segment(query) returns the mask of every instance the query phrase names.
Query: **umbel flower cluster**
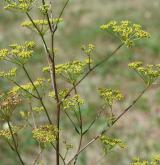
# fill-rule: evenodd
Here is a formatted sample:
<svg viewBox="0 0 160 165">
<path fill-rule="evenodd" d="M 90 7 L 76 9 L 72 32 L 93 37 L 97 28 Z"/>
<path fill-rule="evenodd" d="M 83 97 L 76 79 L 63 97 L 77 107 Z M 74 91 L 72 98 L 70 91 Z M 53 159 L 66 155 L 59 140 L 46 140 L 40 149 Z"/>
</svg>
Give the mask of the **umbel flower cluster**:
<svg viewBox="0 0 160 165">
<path fill-rule="evenodd" d="M 16 76 L 17 68 L 13 68 L 7 72 L 5 71 L 0 71 L 0 77 L 10 79 L 12 79 Z"/>
<path fill-rule="evenodd" d="M 122 101 L 124 98 L 123 94 L 119 91 L 121 90 L 116 89 L 106 88 L 99 88 L 98 91 L 101 98 L 103 99 L 104 103 L 105 106 L 109 106 L 110 110 L 111 111 L 107 111 L 108 114 L 106 120 L 108 128 L 109 126 L 110 128 L 113 124 L 116 118 L 116 116 L 113 111 L 113 106 L 114 102 L 118 101 Z"/>
<path fill-rule="evenodd" d="M 119 139 L 113 138 L 107 137 L 109 136 L 102 135 L 100 138 L 102 145 L 103 143 L 104 150 L 106 154 L 112 149 L 116 146 L 120 146 L 119 147 L 124 149 L 125 148 L 125 144 Z"/>
<path fill-rule="evenodd" d="M 28 83 L 23 85 L 20 86 L 22 87 L 17 86 L 13 87 L 10 92 L 13 93 L 19 94 L 17 93 L 22 94 L 26 94 L 25 90 L 26 91 L 30 92 L 28 93 L 33 93 L 35 91 L 35 87 L 38 88 L 43 87 L 44 82 L 45 80 L 41 78 L 38 78 L 37 80 L 33 82 L 33 84 L 32 83 Z M 32 85 L 34 84 L 34 86 Z"/>
<path fill-rule="evenodd" d="M 44 19 L 42 20 L 33 20 L 33 23 L 32 23 L 31 21 L 25 21 L 21 23 L 21 26 L 30 28 L 33 27 L 33 24 L 34 23 L 36 26 L 40 26 L 41 28 L 42 25 L 46 26 L 44 25 L 48 26 L 48 20 Z M 64 20 L 62 18 L 58 19 L 58 18 L 54 19 L 49 19 L 49 20 L 52 24 L 58 22 L 56 21 L 61 22 Z"/>
<path fill-rule="evenodd" d="M 78 95 L 74 95 L 73 97 L 70 97 L 64 100 L 63 103 L 63 108 L 66 110 L 73 110 L 77 109 L 77 107 L 84 104 L 84 100 Z"/>
<path fill-rule="evenodd" d="M 50 5 L 49 4 L 45 4 L 41 6 L 40 5 L 39 9 L 42 14 L 46 15 L 48 12 L 50 8 Z"/>
<path fill-rule="evenodd" d="M 12 126 L 12 135 L 11 133 L 9 129 L 9 128 L 4 129 L 0 130 L 0 138 L 9 139 L 11 139 L 13 133 L 13 135 L 14 135 L 18 133 L 22 128 L 23 127 L 17 126 Z"/>
<path fill-rule="evenodd" d="M 89 43 L 86 47 L 86 45 L 82 45 L 81 48 L 84 52 L 85 54 L 89 55 L 94 51 L 95 47 L 93 44 Z"/>
<path fill-rule="evenodd" d="M 133 161 L 131 165 L 159 165 L 160 163 L 160 154 L 155 154 L 155 156 L 154 154 L 151 160 L 152 161 L 146 160 L 142 160 L 138 157 L 133 159 Z"/>
<path fill-rule="evenodd" d="M 69 89 L 65 88 L 66 89 L 60 89 L 58 93 L 60 99 L 63 100 L 67 93 L 68 93 Z M 49 94 L 49 98 L 50 97 L 55 99 L 55 93 L 53 92 L 49 92 L 48 96 Z"/>
<path fill-rule="evenodd" d="M 67 94 L 69 90 L 70 89 L 65 88 L 67 89 L 61 89 L 58 94 L 60 99 L 61 99 L 61 100 L 63 104 L 63 109 L 66 110 L 76 110 L 78 106 L 80 106 L 84 104 L 84 100 L 79 96 L 81 95 L 68 96 L 70 97 L 65 98 L 65 97 Z M 55 98 L 55 93 L 53 92 L 49 92 L 49 97 L 54 98 Z"/>
<path fill-rule="evenodd" d="M 17 94 L 11 93 L 7 94 L 3 94 L 0 98 L 0 119 L 7 121 L 9 121 L 11 116 L 12 116 L 13 111 L 15 110 L 16 106 L 20 104 L 22 101 Z"/>
<path fill-rule="evenodd" d="M 32 6 L 35 1 L 36 0 L 5 0 L 5 1 L 7 4 L 4 8 L 8 10 L 14 10 L 22 12 L 27 12 L 31 10 Z"/>
<path fill-rule="evenodd" d="M 113 102 L 117 100 L 118 101 L 120 101 L 124 99 L 124 97 L 120 91 L 115 89 L 100 88 L 98 90 L 100 95 L 105 102 L 105 104 L 110 106 L 111 108 L 113 104 Z"/>
<path fill-rule="evenodd" d="M 0 52 L 0 61 L 4 60 L 13 62 L 14 64 L 14 62 L 19 64 L 23 64 L 27 62 L 29 58 L 33 55 L 33 51 L 35 47 L 35 43 L 32 41 L 27 41 L 23 44 L 17 44 L 17 43 L 10 45 L 10 49 L 1 49 Z"/>
<path fill-rule="evenodd" d="M 20 24 L 22 25 L 20 26 L 25 27 L 32 30 L 36 30 L 35 27 L 36 26 L 43 35 L 47 32 L 49 28 L 48 27 L 48 20 L 46 19 L 41 20 L 43 19 L 36 19 L 38 20 L 33 20 L 33 22 L 29 21 L 25 21 Z M 52 18 L 53 19 L 50 18 L 49 20 L 51 24 L 60 23 L 64 20 L 61 18 L 57 19 L 59 18 L 54 18 L 56 19 Z M 33 24 L 34 22 L 34 26 Z"/>
<path fill-rule="evenodd" d="M 149 65 L 149 64 L 145 66 L 144 67 L 143 62 L 139 61 L 135 61 L 137 62 L 133 62 L 128 64 L 129 68 L 134 70 L 143 80 L 147 85 L 151 85 L 154 81 L 156 81 L 159 76 L 160 78 L 160 64 L 154 65 Z"/>
<path fill-rule="evenodd" d="M 150 34 L 142 29 L 141 25 L 138 24 L 134 24 L 129 21 L 125 21 L 127 20 L 119 22 L 115 21 L 110 21 L 109 23 L 105 24 L 100 27 L 102 30 L 106 30 L 111 32 L 115 34 L 122 42 L 124 44 L 128 47 L 132 47 L 134 43 L 135 40 L 138 40 L 144 38 L 149 38 L 150 36 Z"/>
<path fill-rule="evenodd" d="M 89 43 L 86 47 L 86 45 L 82 45 L 82 47 L 81 48 L 85 55 L 87 55 L 88 58 L 84 61 L 88 64 L 89 70 L 91 69 L 91 65 L 93 62 L 92 58 L 95 47 L 93 44 Z"/>
<path fill-rule="evenodd" d="M 77 61 L 79 60 L 68 62 L 63 64 L 59 64 L 55 66 L 56 68 L 56 74 L 62 77 L 63 79 L 72 84 L 75 84 L 77 79 L 84 73 L 85 69 L 88 65 L 88 59 L 83 61 Z M 50 67 L 44 67 L 43 70 L 44 72 L 48 72 L 50 71 Z"/>
<path fill-rule="evenodd" d="M 37 113 L 43 112 L 44 110 L 45 109 L 41 106 L 35 106 L 37 107 L 33 107 L 33 111 Z"/>
<path fill-rule="evenodd" d="M 33 135 L 33 138 L 37 140 L 38 142 L 42 144 L 53 143 L 56 141 L 57 133 L 58 133 L 58 129 L 53 125 L 45 125 L 41 126 L 37 128 L 36 128 L 32 131 Z"/>
</svg>

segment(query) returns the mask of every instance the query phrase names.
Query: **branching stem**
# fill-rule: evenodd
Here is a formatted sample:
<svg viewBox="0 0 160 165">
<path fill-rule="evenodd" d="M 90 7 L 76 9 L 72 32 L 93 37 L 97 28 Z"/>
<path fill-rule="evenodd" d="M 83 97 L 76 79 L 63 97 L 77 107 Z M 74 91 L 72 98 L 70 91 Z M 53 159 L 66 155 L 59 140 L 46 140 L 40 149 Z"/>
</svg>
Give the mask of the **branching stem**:
<svg viewBox="0 0 160 165">
<path fill-rule="evenodd" d="M 76 159 L 77 156 L 82 152 L 89 146 L 94 142 L 100 138 L 102 134 L 103 135 L 107 131 L 113 127 L 113 124 L 114 126 L 116 122 L 125 114 L 133 107 L 142 96 L 148 89 L 150 86 L 147 86 L 136 98 L 128 107 L 124 109 L 122 113 L 113 121 L 112 126 L 107 129 L 104 129 L 101 133 L 91 140 L 85 145 L 81 148 L 81 150 L 77 153 L 70 159 L 66 165 L 70 165 L 71 162 Z"/>
</svg>

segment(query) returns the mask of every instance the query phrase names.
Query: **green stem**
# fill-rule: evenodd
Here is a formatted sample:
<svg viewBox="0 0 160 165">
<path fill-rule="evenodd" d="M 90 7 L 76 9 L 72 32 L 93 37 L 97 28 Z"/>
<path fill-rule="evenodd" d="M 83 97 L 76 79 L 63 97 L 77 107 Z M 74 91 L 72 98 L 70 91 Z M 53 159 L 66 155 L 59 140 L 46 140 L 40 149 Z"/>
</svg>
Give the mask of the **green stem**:
<svg viewBox="0 0 160 165">
<path fill-rule="evenodd" d="M 39 92 L 35 85 L 34 84 L 34 83 L 31 78 L 27 70 L 24 65 L 22 67 L 28 78 L 35 90 L 38 96 L 39 100 L 41 104 L 44 109 L 45 112 L 50 124 L 52 124 L 52 122 L 48 113 L 47 109 L 44 104 L 43 101 L 42 97 L 41 97 Z"/>
<path fill-rule="evenodd" d="M 18 150 L 16 142 L 12 128 L 9 121 L 7 121 L 8 127 L 9 125 L 9 130 L 11 134 L 13 142 L 14 148 L 15 151 L 22 165 L 26 165 L 25 164 L 22 159 Z"/>
<path fill-rule="evenodd" d="M 83 132 L 83 124 L 81 110 L 79 102 L 78 104 L 78 110 L 79 114 L 80 118 L 79 116 L 80 120 L 79 118 L 80 122 L 80 136 L 79 145 L 78 146 L 77 153 L 80 151 L 82 143 L 83 135 L 84 135 Z M 78 95 L 78 93 L 75 85 L 73 83 L 75 94 Z M 78 158 L 78 155 L 77 155 L 73 164 L 73 165 L 77 165 L 76 164 Z"/>
</svg>

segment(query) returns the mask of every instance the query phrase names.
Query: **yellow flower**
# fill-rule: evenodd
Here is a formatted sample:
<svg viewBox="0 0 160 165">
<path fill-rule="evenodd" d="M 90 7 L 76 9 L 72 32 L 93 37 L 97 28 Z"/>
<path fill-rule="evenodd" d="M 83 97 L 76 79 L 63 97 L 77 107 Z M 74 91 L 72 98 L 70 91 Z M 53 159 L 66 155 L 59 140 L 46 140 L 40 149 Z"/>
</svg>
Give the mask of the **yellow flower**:
<svg viewBox="0 0 160 165">
<path fill-rule="evenodd" d="M 109 151 L 115 147 L 116 146 L 118 146 L 123 149 L 127 147 L 125 145 L 122 141 L 122 140 L 114 138 L 111 138 L 107 136 L 103 135 L 100 137 L 101 142 L 103 145 L 105 153 L 107 154 L 108 152 Z"/>
<path fill-rule="evenodd" d="M 7 55 L 8 57 L 9 53 L 8 49 L 1 49 L 0 52 L 0 60 L 4 60 L 6 57 Z"/>
<path fill-rule="evenodd" d="M 23 44 L 16 44 L 16 43 L 9 46 L 13 49 L 11 49 L 11 53 L 13 56 L 17 56 L 22 63 L 25 63 L 33 54 L 33 50 L 35 47 L 35 43 L 32 41 L 27 41 Z"/>
<path fill-rule="evenodd" d="M 64 64 L 62 64 L 56 65 L 56 74 L 63 76 L 63 78 L 64 78 L 70 83 L 74 84 L 79 77 L 84 71 L 84 69 L 86 65 L 86 63 L 81 61 L 75 60 L 77 61 L 68 62 Z"/>
<path fill-rule="evenodd" d="M 10 79 L 12 79 L 16 76 L 17 68 L 13 68 L 7 72 L 4 71 L 0 71 L 0 77 Z"/>
<path fill-rule="evenodd" d="M 76 110 L 77 106 L 79 105 L 83 105 L 84 104 L 84 100 L 78 95 L 74 95 L 73 97 L 70 97 L 64 100 L 63 102 L 63 106 L 64 110 Z"/>
<path fill-rule="evenodd" d="M 149 38 L 150 36 L 150 34 L 148 32 L 144 31 L 140 25 L 131 23 L 131 22 L 126 20 L 124 21 L 119 22 L 115 21 L 111 21 L 108 23 L 101 26 L 100 25 L 100 29 L 104 30 L 108 30 L 111 31 L 117 35 L 122 42 L 123 43 L 128 47 L 132 47 L 135 41 L 136 40 L 144 38 Z"/>
<path fill-rule="evenodd" d="M 95 47 L 96 46 L 90 43 L 87 45 L 82 45 L 81 48 L 84 52 L 84 53 L 88 55 L 92 53 L 94 51 Z"/>
<path fill-rule="evenodd" d="M 11 139 L 12 137 L 11 133 L 9 129 L 9 128 L 1 130 L 0 131 L 0 138 L 2 138 Z M 21 129 L 21 127 L 17 126 L 12 126 L 12 131 L 13 135 L 14 135 L 20 131 Z"/>
<path fill-rule="evenodd" d="M 66 88 L 64 89 L 60 89 L 58 93 L 60 99 L 64 99 L 64 98 L 68 92 L 70 90 Z M 53 92 L 49 92 L 48 96 L 52 98 L 55 98 L 55 93 Z"/>
<path fill-rule="evenodd" d="M 130 63 L 128 65 L 129 68 L 136 69 L 140 67 L 140 65 L 141 67 L 143 63 L 141 61 L 138 61 Z"/>
<path fill-rule="evenodd" d="M 33 107 L 33 111 L 37 113 L 37 112 L 41 112 L 45 110 L 44 109 L 41 105 L 41 107 L 35 106 L 37 107 Z"/>
<path fill-rule="evenodd" d="M 42 33 L 43 35 L 47 32 L 49 28 L 48 24 L 48 20 L 46 19 L 41 19 L 43 20 L 39 19 L 36 19 L 38 20 L 33 20 L 33 22 L 32 22 L 30 21 L 25 21 L 20 24 L 22 25 L 20 26 L 25 27 L 32 30 L 36 30 L 37 31 L 35 28 L 35 26 L 34 26 L 35 24 L 36 25 L 36 27 L 41 31 L 41 35 Z M 61 18 L 57 19 L 59 18 L 55 18 L 53 19 L 49 18 L 49 20 L 51 24 L 60 23 L 64 20 Z M 34 24 L 33 26 L 33 23 L 34 23 Z"/>
<path fill-rule="evenodd" d="M 103 100 L 104 98 L 105 103 L 109 105 L 111 107 L 113 103 L 113 102 L 117 100 L 118 101 L 120 101 L 124 99 L 124 97 L 120 91 L 116 89 L 111 89 L 103 88 L 99 88 L 98 90 L 100 95 L 102 98 Z"/>
<path fill-rule="evenodd" d="M 7 10 L 11 10 L 23 12 L 29 12 L 31 10 L 32 4 L 33 4 L 35 0 L 6 0 L 5 3 L 6 1 L 6 6 L 4 8 Z"/>
<path fill-rule="evenodd" d="M 51 5 L 46 4 L 39 7 L 41 13 L 45 15 L 46 14 L 48 13 L 50 6 Z"/>
<path fill-rule="evenodd" d="M 160 78 L 160 68 L 159 66 L 160 64 L 154 65 L 149 65 L 143 66 L 143 63 L 140 61 L 135 61 L 137 62 L 133 62 L 128 64 L 129 68 L 134 70 L 144 81 L 147 85 L 149 85 L 153 83 L 159 76 Z"/>
<path fill-rule="evenodd" d="M 136 157 L 138 158 L 134 158 L 132 164 L 130 165 L 149 165 L 149 162 L 145 160 L 140 160 L 140 158 Z"/>
<path fill-rule="evenodd" d="M 1 99 L 0 97 L 0 118 L 3 120 L 9 120 L 12 115 L 13 112 L 17 106 L 18 105 L 22 102 L 22 101 L 19 96 L 20 95 L 18 95 L 14 93 L 9 93 L 4 95 L 3 95 Z"/>
<path fill-rule="evenodd" d="M 56 140 L 57 135 L 58 131 L 57 127 L 56 127 L 53 125 L 43 125 L 39 127 L 34 129 L 32 132 L 33 136 L 33 138 L 37 140 L 38 142 L 43 144 L 48 143 L 54 143 Z"/>
<path fill-rule="evenodd" d="M 21 87 L 17 86 L 13 87 L 10 91 L 10 93 L 16 93 L 27 94 L 29 93 L 25 93 L 27 92 L 23 90 L 26 90 L 31 93 L 33 93 L 35 89 L 34 87 L 35 86 L 37 88 L 43 87 L 45 80 L 46 79 L 38 78 L 37 80 L 33 82 L 34 86 L 31 84 L 32 83 L 29 83 L 21 85 Z"/>
</svg>

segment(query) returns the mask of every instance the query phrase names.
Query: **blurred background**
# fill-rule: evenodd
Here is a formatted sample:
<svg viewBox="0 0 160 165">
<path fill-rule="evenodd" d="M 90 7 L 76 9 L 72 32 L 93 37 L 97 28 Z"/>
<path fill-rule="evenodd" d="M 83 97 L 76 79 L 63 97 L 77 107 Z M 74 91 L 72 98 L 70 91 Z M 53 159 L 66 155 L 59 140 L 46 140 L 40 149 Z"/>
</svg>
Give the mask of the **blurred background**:
<svg viewBox="0 0 160 165">
<path fill-rule="evenodd" d="M 137 60 L 141 60 L 148 64 L 155 64 L 160 63 L 160 0 L 98 0 L 71 0 L 63 16 L 64 21 L 61 25 L 56 35 L 57 63 L 62 63 L 70 60 L 81 59 L 85 58 L 80 48 L 82 44 L 92 43 L 96 46 L 95 57 L 95 61 L 103 58 L 115 49 L 119 45 L 119 41 L 112 36 L 100 30 L 99 26 L 111 20 L 128 20 L 143 25 L 144 29 L 151 33 L 151 38 L 137 42 L 135 47 L 129 49 L 125 47 L 119 50 L 115 56 L 102 66 L 96 69 L 86 80 L 82 82 L 78 89 L 82 96 L 87 101 L 83 108 L 84 122 L 88 125 L 95 115 L 100 105 L 100 100 L 96 91 L 97 87 L 108 87 L 119 88 L 124 94 L 126 100 L 118 104 L 114 105 L 114 110 L 119 113 L 132 102 L 132 101 L 140 92 L 144 88 L 144 84 L 138 76 L 132 71 L 128 69 L 128 63 Z M 126 145 L 126 149 L 122 150 L 118 148 L 113 149 L 108 155 L 103 156 L 103 151 L 99 142 L 92 145 L 86 151 L 82 153 L 79 159 L 78 165 L 129 165 L 132 158 L 138 156 L 145 159 L 149 158 L 155 153 L 160 152 L 160 143 L 159 139 L 160 135 L 160 92 L 159 88 L 152 88 L 143 96 L 130 112 L 120 119 L 118 123 L 108 132 L 108 136 L 113 136 L 122 139 Z M 43 67 L 47 65 L 44 54 L 43 45 L 39 37 L 29 30 L 20 26 L 21 22 L 27 20 L 25 15 L 3 10 L 3 2 L 0 2 L 0 49 L 7 47 L 9 44 L 17 42 L 19 43 L 25 40 L 35 40 L 37 43 L 37 49 L 35 53 L 27 67 L 34 80 L 38 77 L 44 75 L 41 71 Z M 38 152 L 38 145 L 32 138 L 30 130 L 25 130 L 21 135 L 21 141 L 22 145 L 21 152 L 25 161 L 30 165 L 34 158 L 33 155 Z M 4 141 L 0 140 L 0 165 L 16 165 L 20 163 Z M 73 131 L 69 123 L 64 114 L 64 118 L 61 127 L 66 129 L 62 137 L 67 139 L 68 143 L 77 144 L 77 135 Z M 105 119 L 100 119 L 87 135 L 83 142 L 84 144 L 104 128 L 105 124 Z M 54 150 L 52 153 L 50 147 L 44 152 L 43 157 L 44 164 L 49 165 L 54 164 Z M 55 17 L 57 16 L 65 1 L 63 0 L 54 0 L 54 7 Z M 14 85 L 0 79 L 0 90 L 7 90 Z M 19 70 L 17 79 L 20 83 L 27 82 L 24 73 Z M 53 104 L 46 99 L 47 106 L 52 114 Z M 16 122 L 22 123 L 21 119 L 18 115 L 13 118 L 13 123 Z M 0 64 L 0 70 L 8 68 L 8 64 Z M 40 13 L 32 13 L 34 18 L 41 18 Z M 21 108 L 22 111 L 27 111 L 27 105 Z M 47 120 L 42 116 L 40 118 L 39 122 Z M 74 147 L 69 156 L 75 152 Z M 62 87 L 66 85 L 61 83 Z M 3 127 L 3 121 L 0 126 Z"/>
</svg>

